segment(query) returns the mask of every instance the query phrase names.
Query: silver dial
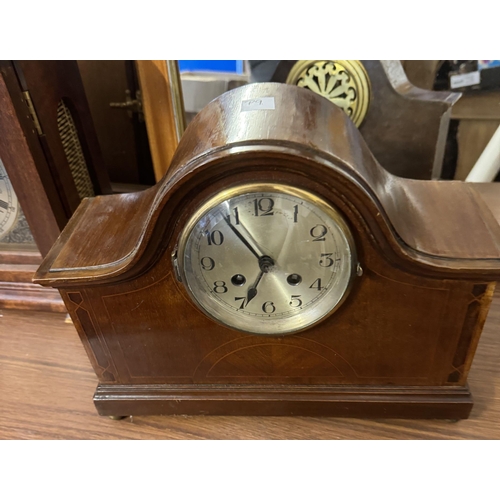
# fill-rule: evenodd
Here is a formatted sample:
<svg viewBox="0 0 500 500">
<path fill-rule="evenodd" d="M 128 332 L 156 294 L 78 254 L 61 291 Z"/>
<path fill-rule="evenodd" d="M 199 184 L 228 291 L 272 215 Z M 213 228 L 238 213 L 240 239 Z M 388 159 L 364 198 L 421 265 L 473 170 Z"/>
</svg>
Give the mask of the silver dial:
<svg viewBox="0 0 500 500">
<path fill-rule="evenodd" d="M 222 192 L 199 209 L 190 220 L 180 237 L 178 255 L 181 277 L 194 301 L 209 316 L 230 327 L 252 333 L 277 335 L 297 332 L 310 326 L 324 318 L 338 307 L 347 294 L 356 264 L 354 244 L 350 231 L 340 214 L 320 198 L 303 190 L 283 185 L 252 184 Z"/>
<path fill-rule="evenodd" d="M 18 201 L 6 172 L 5 168 L 0 159 L 0 241 L 6 237 L 15 226 L 19 213 L 19 205 Z"/>
</svg>

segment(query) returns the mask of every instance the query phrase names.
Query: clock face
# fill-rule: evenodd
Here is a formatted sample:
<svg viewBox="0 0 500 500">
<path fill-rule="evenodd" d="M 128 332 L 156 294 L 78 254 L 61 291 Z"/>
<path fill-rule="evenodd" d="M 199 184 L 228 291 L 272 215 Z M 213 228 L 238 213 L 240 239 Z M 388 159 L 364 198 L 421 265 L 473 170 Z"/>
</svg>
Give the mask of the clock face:
<svg viewBox="0 0 500 500">
<path fill-rule="evenodd" d="M 1 242 L 11 231 L 15 226 L 19 215 L 19 204 L 2 162 L 0 160 L 0 240 Z"/>
<path fill-rule="evenodd" d="M 198 307 L 209 316 L 227 326 L 251 333 L 276 335 L 292 333 L 308 328 L 334 311 L 346 297 L 357 262 L 352 235 L 340 214 L 320 198 L 303 190 L 284 185 L 253 184 L 224 191 L 207 202 L 191 218 L 180 236 L 178 248 L 178 262 L 181 279 Z"/>
</svg>

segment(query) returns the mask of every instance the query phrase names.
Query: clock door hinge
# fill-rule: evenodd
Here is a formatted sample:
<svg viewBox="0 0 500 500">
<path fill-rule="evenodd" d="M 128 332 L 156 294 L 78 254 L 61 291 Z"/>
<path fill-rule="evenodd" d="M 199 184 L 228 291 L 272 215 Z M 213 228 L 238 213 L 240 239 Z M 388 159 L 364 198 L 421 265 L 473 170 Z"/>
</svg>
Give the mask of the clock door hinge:
<svg viewBox="0 0 500 500">
<path fill-rule="evenodd" d="M 132 93 L 129 89 L 125 89 L 125 102 L 113 102 L 109 103 L 110 107 L 114 108 L 125 109 L 129 117 L 131 118 L 133 117 L 133 113 L 137 113 L 140 123 L 144 122 L 143 102 L 142 97 L 141 91 L 137 90 L 135 93 L 135 99 L 132 99 Z"/>
<path fill-rule="evenodd" d="M 32 120 L 39 136 L 43 135 L 43 132 L 35 109 L 29 91 L 25 91 L 21 94 L 23 94 L 24 99 L 29 111 L 30 116 Z"/>
</svg>

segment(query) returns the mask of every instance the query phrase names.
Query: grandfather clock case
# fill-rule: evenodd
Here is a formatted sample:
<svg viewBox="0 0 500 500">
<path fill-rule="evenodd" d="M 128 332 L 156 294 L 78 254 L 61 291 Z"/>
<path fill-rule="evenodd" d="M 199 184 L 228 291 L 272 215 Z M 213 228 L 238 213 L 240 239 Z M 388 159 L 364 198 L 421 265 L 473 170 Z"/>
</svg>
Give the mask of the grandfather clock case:
<svg viewBox="0 0 500 500">
<path fill-rule="evenodd" d="M 473 405 L 467 377 L 500 271 L 500 226 L 471 186 L 460 182 L 423 181 L 398 178 L 379 166 L 353 123 L 333 103 L 305 89 L 277 83 L 260 83 L 237 88 L 216 99 L 197 115 L 185 132 L 167 174 L 157 185 L 143 192 L 85 198 L 40 267 L 33 281 L 60 291 L 100 382 L 93 398 L 99 414 L 112 416 L 159 414 L 293 415 L 467 419 Z M 307 192 L 340 215 L 351 235 L 355 252 L 349 289 L 333 310 L 304 329 L 281 335 L 240 331 L 211 316 L 195 301 L 186 281 L 187 270 L 179 272 L 182 237 L 196 213 L 216 196 L 251 185 L 282 186 Z M 309 228 L 303 235 L 283 252 L 299 252 L 322 234 Z M 280 287 L 289 294 L 289 270 L 285 269 Z M 241 266 L 254 256 L 241 245 Z M 234 292 L 228 275 L 219 291 Z M 261 215 L 270 208 L 256 203 L 254 215 Z M 242 294 L 256 304 L 251 287 Z M 212 283 L 201 297 L 213 295 Z M 279 262 L 277 255 L 269 255 L 273 263 Z M 205 259 L 203 272 L 212 267 Z M 226 238 L 233 232 L 228 222 Z M 268 303 L 264 310 L 274 313 Z M 260 284 L 264 293 L 267 281 Z"/>
</svg>

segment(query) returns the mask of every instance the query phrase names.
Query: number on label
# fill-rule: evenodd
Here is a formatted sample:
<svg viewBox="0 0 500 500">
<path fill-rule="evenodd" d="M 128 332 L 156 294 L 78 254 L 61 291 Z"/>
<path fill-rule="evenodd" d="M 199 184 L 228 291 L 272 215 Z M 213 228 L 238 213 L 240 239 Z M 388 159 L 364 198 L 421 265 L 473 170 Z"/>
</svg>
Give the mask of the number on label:
<svg viewBox="0 0 500 500">
<path fill-rule="evenodd" d="M 222 244 L 224 240 L 224 237 L 221 231 L 217 230 L 216 230 L 212 232 L 206 232 L 207 239 L 208 241 L 208 245 L 212 245 L 213 244 L 218 246 Z"/>
<path fill-rule="evenodd" d="M 225 281 L 215 281 L 214 284 L 214 292 L 217 293 L 222 294 L 227 292 L 229 290 L 227 289 Z"/>
<path fill-rule="evenodd" d="M 213 270 L 215 266 L 215 262 L 212 258 L 208 257 L 203 257 L 200 262 L 203 269 L 204 270 L 208 271 Z"/>
<path fill-rule="evenodd" d="M 325 235 L 327 234 L 327 230 L 326 226 L 320 224 L 315 226 L 310 230 L 310 235 L 314 238 L 313 241 L 325 241 Z"/>
<path fill-rule="evenodd" d="M 275 307 L 273 302 L 269 301 L 268 301 L 263 304 L 262 309 L 264 313 L 269 314 L 273 313 L 276 311 L 276 307 Z"/>
<path fill-rule="evenodd" d="M 274 200 L 267 198 L 254 199 L 254 216 L 270 216 L 274 215 L 273 209 L 274 205 Z"/>
</svg>

